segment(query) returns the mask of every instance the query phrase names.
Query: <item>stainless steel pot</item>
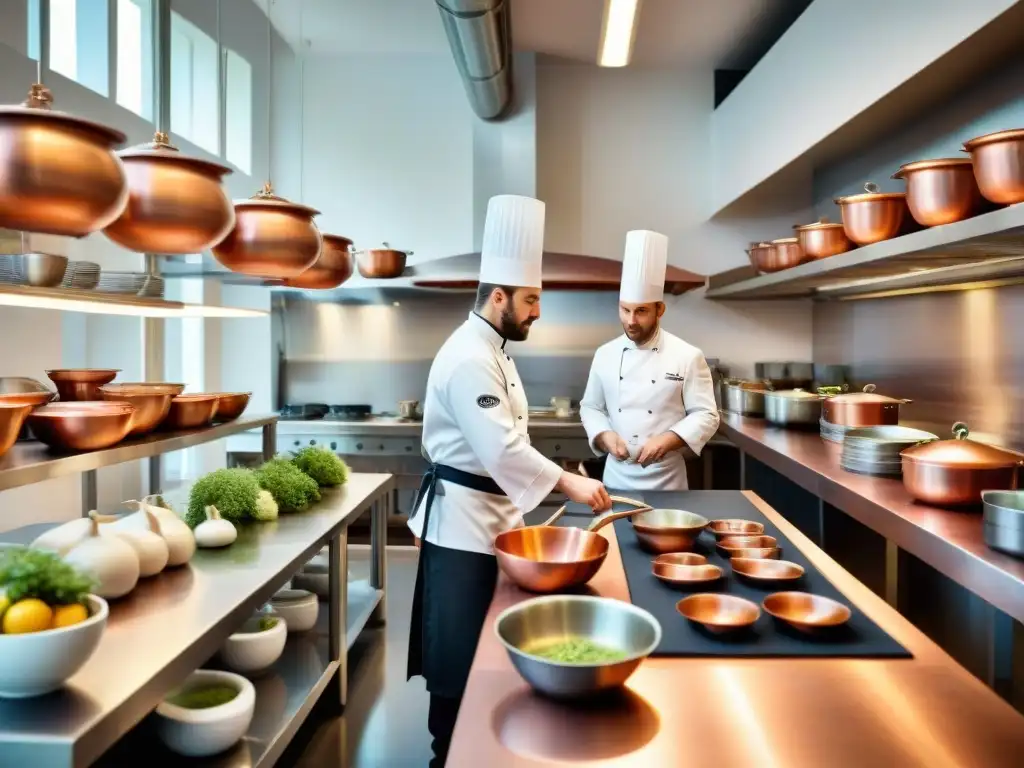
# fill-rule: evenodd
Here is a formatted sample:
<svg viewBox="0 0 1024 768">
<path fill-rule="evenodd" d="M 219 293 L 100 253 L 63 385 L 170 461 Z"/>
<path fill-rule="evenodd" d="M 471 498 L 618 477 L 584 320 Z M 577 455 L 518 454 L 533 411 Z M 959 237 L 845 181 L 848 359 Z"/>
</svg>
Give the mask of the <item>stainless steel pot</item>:
<svg viewBox="0 0 1024 768">
<path fill-rule="evenodd" d="M 722 400 L 724 410 L 746 416 L 763 417 L 765 413 L 765 392 L 770 390 L 770 385 L 765 382 L 734 380 L 722 380 Z"/>
<path fill-rule="evenodd" d="M 818 427 L 821 416 L 823 396 L 800 389 L 778 391 L 768 391 L 764 393 L 765 418 L 771 423 L 784 427 Z"/>
<path fill-rule="evenodd" d="M 983 491 L 982 496 L 984 508 L 983 516 L 984 524 L 984 540 L 989 547 L 1017 557 L 1024 557 L 1024 491 Z"/>
</svg>

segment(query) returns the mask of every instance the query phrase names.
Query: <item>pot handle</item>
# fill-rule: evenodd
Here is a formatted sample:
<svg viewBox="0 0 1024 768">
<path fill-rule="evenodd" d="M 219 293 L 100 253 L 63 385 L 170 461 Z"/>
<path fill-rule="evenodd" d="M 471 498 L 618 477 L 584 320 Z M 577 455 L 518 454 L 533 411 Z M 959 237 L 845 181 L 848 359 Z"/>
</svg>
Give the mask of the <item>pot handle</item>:
<svg viewBox="0 0 1024 768">
<path fill-rule="evenodd" d="M 879 192 L 879 188 L 877 184 L 869 181 L 864 184 L 864 189 L 866 193 L 871 194 L 875 194 Z"/>
<path fill-rule="evenodd" d="M 875 392 L 876 388 L 876 384 L 869 383 L 863 387 L 863 392 L 868 394 Z"/>
<path fill-rule="evenodd" d="M 542 523 L 541 522 L 541 526 L 551 526 L 560 519 L 567 509 L 567 505 L 562 505 L 553 515 Z"/>
<path fill-rule="evenodd" d="M 595 532 L 607 525 L 619 519 L 630 517 L 643 512 L 649 511 L 653 508 L 647 505 L 640 507 L 627 510 L 614 511 L 603 514 L 596 518 L 588 527 L 588 531 Z"/>
</svg>

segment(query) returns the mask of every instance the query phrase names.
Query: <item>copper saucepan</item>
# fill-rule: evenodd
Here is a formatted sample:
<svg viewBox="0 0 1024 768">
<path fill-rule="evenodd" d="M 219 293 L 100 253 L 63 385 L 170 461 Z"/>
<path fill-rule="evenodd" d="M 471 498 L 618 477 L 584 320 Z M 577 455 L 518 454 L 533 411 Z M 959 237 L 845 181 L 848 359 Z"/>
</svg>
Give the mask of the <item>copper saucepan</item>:
<svg viewBox="0 0 1024 768">
<path fill-rule="evenodd" d="M 875 393 L 875 384 L 867 384 L 861 392 L 843 393 L 839 387 L 820 387 L 818 393 L 826 396 L 822 406 L 822 418 L 830 424 L 845 427 L 863 427 L 899 424 L 900 405 L 912 403 L 912 400 L 893 398 Z"/>
<path fill-rule="evenodd" d="M 521 527 L 501 534 L 495 539 L 494 550 L 499 566 L 511 580 L 524 590 L 541 593 L 548 593 L 585 584 L 598 572 L 609 551 L 609 541 L 595 532 L 615 520 L 651 510 L 650 506 L 634 500 L 613 496 L 611 501 L 633 505 L 633 509 L 608 512 L 597 517 L 586 530 L 554 526 L 566 509 L 564 505 L 542 525 Z"/>
<path fill-rule="evenodd" d="M 405 272 L 407 257 L 413 255 L 413 251 L 404 251 L 393 249 L 385 242 L 381 248 L 364 250 L 354 252 L 359 272 L 362 277 L 373 279 L 391 279 L 399 277 Z"/>
</svg>

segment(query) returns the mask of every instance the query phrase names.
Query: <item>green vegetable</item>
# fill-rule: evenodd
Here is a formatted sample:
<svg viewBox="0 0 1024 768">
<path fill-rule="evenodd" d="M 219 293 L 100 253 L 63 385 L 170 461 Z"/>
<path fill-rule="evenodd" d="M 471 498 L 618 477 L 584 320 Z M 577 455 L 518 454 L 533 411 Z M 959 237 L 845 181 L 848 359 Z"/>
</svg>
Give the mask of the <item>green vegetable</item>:
<svg viewBox="0 0 1024 768">
<path fill-rule="evenodd" d="M 267 631 L 277 626 L 278 622 L 277 618 L 269 616 L 265 616 L 260 619 L 259 624 L 258 631 Z"/>
<path fill-rule="evenodd" d="M 276 501 L 270 493 L 265 490 L 261 490 L 258 495 L 256 512 L 253 518 L 264 523 L 278 519 L 279 507 Z"/>
<path fill-rule="evenodd" d="M 204 709 L 219 706 L 229 702 L 237 697 L 238 691 L 231 686 L 219 684 L 211 684 L 182 691 L 168 699 L 169 703 L 188 709 Z"/>
<path fill-rule="evenodd" d="M 219 469 L 200 478 L 193 486 L 190 493 L 188 509 L 185 516 L 185 522 L 193 529 L 206 519 L 205 508 L 210 505 L 216 506 L 224 519 L 237 523 L 256 518 L 260 487 L 255 475 L 251 470 L 238 468 L 232 469 Z"/>
<path fill-rule="evenodd" d="M 618 661 L 624 659 L 627 654 L 617 650 L 605 647 L 584 638 L 574 638 L 564 641 L 560 641 L 527 652 L 535 656 L 557 662 L 569 664 L 592 664 Z"/>
<path fill-rule="evenodd" d="M 320 487 L 327 487 L 343 485 L 348 479 L 349 469 L 345 462 L 332 451 L 321 446 L 309 446 L 298 451 L 292 462 L 303 472 L 315 480 Z"/>
<path fill-rule="evenodd" d="M 0 585 L 10 603 L 29 598 L 37 598 L 51 606 L 83 603 L 86 596 L 96 585 L 92 579 L 61 559 L 57 554 L 46 550 L 26 548 L 13 548 L 0 551 Z"/>
<path fill-rule="evenodd" d="M 282 513 L 303 512 L 311 503 L 320 500 L 319 487 L 314 479 L 307 475 L 286 458 L 276 458 L 267 462 L 255 471 L 260 486 L 274 497 Z"/>
</svg>

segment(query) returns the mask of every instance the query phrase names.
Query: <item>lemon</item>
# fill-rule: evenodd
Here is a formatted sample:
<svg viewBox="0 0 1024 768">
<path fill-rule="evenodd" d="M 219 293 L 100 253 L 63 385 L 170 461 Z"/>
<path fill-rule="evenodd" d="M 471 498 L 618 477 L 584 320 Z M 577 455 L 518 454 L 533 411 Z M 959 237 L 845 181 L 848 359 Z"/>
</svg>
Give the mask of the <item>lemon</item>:
<svg viewBox="0 0 1024 768">
<path fill-rule="evenodd" d="M 34 598 L 29 598 L 13 603 L 3 615 L 3 631 L 8 634 L 17 634 L 39 632 L 50 628 L 53 617 L 53 612 L 49 606 L 41 600 Z"/>
<path fill-rule="evenodd" d="M 0 622 L 2 622 L 3 616 L 10 605 L 10 601 L 5 594 L 0 594 Z"/>
<path fill-rule="evenodd" d="M 86 607 L 77 603 L 73 604 L 57 606 L 53 612 L 52 628 L 68 627 L 83 622 L 89 617 Z"/>
</svg>

